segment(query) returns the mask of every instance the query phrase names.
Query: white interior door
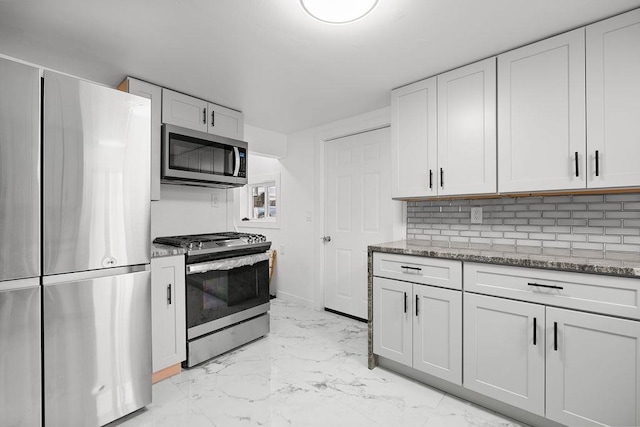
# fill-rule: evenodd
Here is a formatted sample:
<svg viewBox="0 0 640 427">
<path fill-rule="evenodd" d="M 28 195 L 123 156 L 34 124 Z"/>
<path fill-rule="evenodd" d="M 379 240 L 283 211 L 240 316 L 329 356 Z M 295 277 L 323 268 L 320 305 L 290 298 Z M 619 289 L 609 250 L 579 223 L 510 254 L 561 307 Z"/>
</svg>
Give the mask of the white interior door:
<svg viewBox="0 0 640 427">
<path fill-rule="evenodd" d="M 325 236 L 330 236 L 331 240 L 325 242 L 325 307 L 337 311 L 364 319 L 368 319 L 367 308 L 367 245 L 392 240 L 394 218 L 393 213 L 394 205 L 400 203 L 391 200 L 390 132 L 389 127 L 328 141 L 325 146 Z"/>
</svg>

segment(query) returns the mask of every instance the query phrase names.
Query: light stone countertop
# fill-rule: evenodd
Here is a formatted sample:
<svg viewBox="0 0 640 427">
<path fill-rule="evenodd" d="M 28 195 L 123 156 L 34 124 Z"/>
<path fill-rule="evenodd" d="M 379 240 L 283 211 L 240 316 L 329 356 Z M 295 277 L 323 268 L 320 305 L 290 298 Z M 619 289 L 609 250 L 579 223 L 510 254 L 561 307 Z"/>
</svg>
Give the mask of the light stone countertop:
<svg viewBox="0 0 640 427">
<path fill-rule="evenodd" d="M 167 256 L 181 255 L 186 253 L 185 249 L 167 245 L 152 243 L 151 246 L 151 258 L 155 258 Z"/>
<path fill-rule="evenodd" d="M 622 252 L 583 250 L 548 249 L 500 245 L 488 246 L 477 249 L 436 247 L 430 243 L 417 240 L 401 240 L 392 242 L 376 244 L 368 247 L 369 253 L 374 252 L 394 253 L 465 261 L 534 268 L 540 268 L 574 272 L 600 274 L 640 278 L 640 254 Z"/>
</svg>

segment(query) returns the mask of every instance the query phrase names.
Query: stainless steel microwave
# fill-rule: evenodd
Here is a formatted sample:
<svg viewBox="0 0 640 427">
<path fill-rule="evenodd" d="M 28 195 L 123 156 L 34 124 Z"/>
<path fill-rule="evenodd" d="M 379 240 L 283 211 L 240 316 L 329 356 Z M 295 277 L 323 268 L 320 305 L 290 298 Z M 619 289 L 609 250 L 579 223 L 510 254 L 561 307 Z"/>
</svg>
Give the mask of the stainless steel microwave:
<svg viewBox="0 0 640 427">
<path fill-rule="evenodd" d="M 247 146 L 246 142 L 198 131 L 172 125 L 164 124 L 162 134 L 162 155 L 161 182 L 165 183 L 224 188 L 237 187 L 247 184 Z"/>
</svg>

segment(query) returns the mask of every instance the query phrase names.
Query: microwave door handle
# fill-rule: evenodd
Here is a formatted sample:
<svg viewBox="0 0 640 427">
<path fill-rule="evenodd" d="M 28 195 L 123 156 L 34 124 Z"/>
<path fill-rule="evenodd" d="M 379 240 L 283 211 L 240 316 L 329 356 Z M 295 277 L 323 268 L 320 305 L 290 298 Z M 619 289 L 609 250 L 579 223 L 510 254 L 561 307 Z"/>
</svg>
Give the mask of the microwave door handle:
<svg viewBox="0 0 640 427">
<path fill-rule="evenodd" d="M 239 148 L 237 147 L 233 147 L 235 156 L 235 164 L 233 176 L 236 177 L 238 176 L 240 168 L 240 157 Z"/>
</svg>

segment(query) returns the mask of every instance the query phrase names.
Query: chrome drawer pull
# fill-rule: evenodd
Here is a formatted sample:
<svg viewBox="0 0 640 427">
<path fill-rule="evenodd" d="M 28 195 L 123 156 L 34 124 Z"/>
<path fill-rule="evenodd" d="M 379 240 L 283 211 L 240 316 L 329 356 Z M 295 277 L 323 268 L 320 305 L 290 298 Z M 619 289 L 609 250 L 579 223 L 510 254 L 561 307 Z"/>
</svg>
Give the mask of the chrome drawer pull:
<svg viewBox="0 0 640 427">
<path fill-rule="evenodd" d="M 421 268 L 417 267 L 405 266 L 401 266 L 402 269 L 412 270 L 417 271 L 421 271 Z"/>
<path fill-rule="evenodd" d="M 528 283 L 528 286 L 533 286 L 552 289 L 557 289 L 561 290 L 564 289 L 563 287 L 559 286 L 552 285 L 548 285 L 533 283 Z"/>
</svg>

